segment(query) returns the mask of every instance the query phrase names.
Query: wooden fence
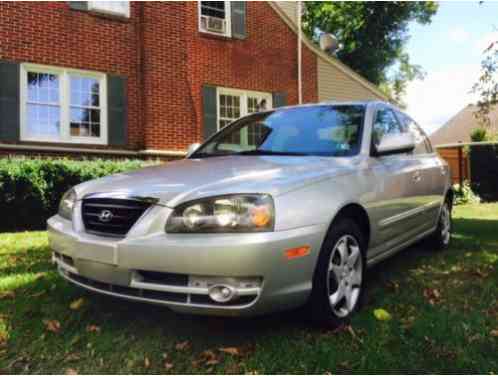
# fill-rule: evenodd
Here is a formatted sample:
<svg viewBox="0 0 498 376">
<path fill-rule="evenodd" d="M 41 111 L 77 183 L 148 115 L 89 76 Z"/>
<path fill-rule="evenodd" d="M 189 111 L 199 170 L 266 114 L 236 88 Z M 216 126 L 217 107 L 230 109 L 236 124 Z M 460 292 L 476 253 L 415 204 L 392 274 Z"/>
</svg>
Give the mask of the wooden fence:
<svg viewBox="0 0 498 376">
<path fill-rule="evenodd" d="M 464 149 L 464 145 L 456 145 L 454 146 L 447 146 L 437 147 L 437 150 L 441 157 L 445 159 L 449 166 L 451 172 L 452 178 L 453 183 L 457 183 L 462 184 L 462 182 L 467 180 L 470 181 L 471 179 L 471 175 L 469 157 L 468 153 Z"/>
</svg>

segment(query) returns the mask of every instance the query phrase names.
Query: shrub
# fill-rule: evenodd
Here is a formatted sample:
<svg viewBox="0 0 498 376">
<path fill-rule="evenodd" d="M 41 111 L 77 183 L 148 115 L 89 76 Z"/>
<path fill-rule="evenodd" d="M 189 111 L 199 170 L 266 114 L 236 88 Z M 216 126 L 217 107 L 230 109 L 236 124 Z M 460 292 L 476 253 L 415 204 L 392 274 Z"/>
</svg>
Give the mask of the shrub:
<svg viewBox="0 0 498 376">
<path fill-rule="evenodd" d="M 484 128 L 476 128 L 471 131 L 470 136 L 472 142 L 479 142 L 488 141 L 489 139 L 487 130 Z"/>
<path fill-rule="evenodd" d="M 468 181 L 465 181 L 463 184 L 461 190 L 459 184 L 454 184 L 453 187 L 455 194 L 454 204 L 456 205 L 476 203 L 480 203 L 481 201 L 480 197 L 474 193 Z"/>
<path fill-rule="evenodd" d="M 60 199 L 65 191 L 82 182 L 112 174 L 139 168 L 152 163 L 138 160 L 124 160 L 120 161 L 102 160 L 86 160 L 78 161 L 62 159 L 42 159 L 10 158 L 0 160 L 0 232 L 37 229 L 44 229 L 48 218 L 57 212 Z"/>
</svg>

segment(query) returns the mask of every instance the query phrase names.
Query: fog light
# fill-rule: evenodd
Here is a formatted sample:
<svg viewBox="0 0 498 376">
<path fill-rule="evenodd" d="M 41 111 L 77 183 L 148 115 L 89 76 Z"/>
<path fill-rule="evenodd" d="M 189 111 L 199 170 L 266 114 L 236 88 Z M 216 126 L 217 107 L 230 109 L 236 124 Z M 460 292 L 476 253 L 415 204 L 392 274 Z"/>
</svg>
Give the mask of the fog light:
<svg viewBox="0 0 498 376">
<path fill-rule="evenodd" d="M 210 286 L 208 293 L 209 293 L 209 297 L 213 300 L 220 303 L 224 303 L 229 301 L 233 299 L 236 295 L 235 289 L 231 287 L 226 285 L 215 285 L 211 287 Z"/>
</svg>

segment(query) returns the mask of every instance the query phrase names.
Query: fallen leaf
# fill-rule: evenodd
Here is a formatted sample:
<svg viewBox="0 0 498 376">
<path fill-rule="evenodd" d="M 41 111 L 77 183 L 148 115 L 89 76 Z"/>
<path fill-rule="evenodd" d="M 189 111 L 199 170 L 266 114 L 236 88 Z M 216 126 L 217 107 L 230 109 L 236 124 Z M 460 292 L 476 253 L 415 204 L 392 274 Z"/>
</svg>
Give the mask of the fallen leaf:
<svg viewBox="0 0 498 376">
<path fill-rule="evenodd" d="M 220 363 L 221 362 L 217 359 L 213 359 L 206 361 L 205 365 L 210 366 L 216 365 Z"/>
<path fill-rule="evenodd" d="M 425 288 L 423 292 L 424 298 L 425 296 L 428 300 L 429 304 L 434 305 L 440 300 L 441 296 L 439 290 L 431 288 Z"/>
<path fill-rule="evenodd" d="M 65 362 L 69 362 L 76 361 L 80 360 L 80 356 L 77 354 L 72 353 L 68 355 L 67 355 L 64 360 Z"/>
<path fill-rule="evenodd" d="M 241 354 L 240 350 L 238 348 L 234 347 L 227 347 L 225 348 L 219 348 L 219 351 L 223 353 L 229 354 L 235 356 L 240 356 Z"/>
<path fill-rule="evenodd" d="M 65 374 L 68 375 L 77 375 L 78 373 L 75 369 L 69 368 L 67 370 L 66 368 Z"/>
<path fill-rule="evenodd" d="M 0 293 L 0 299 L 14 299 L 15 297 L 15 293 L 12 291 L 5 291 Z"/>
<path fill-rule="evenodd" d="M 37 293 L 33 293 L 31 296 L 30 294 L 30 297 L 35 298 L 39 297 L 47 293 L 45 292 L 47 291 L 43 290 Z"/>
<path fill-rule="evenodd" d="M 54 333 L 58 333 L 60 330 L 61 326 L 59 321 L 55 320 L 44 320 L 43 323 L 45 324 L 46 328 L 46 330 Z"/>
<path fill-rule="evenodd" d="M 91 324 L 93 325 L 89 325 L 86 327 L 86 331 L 90 333 L 94 332 L 95 333 L 100 333 L 101 329 L 99 326 L 95 325 Z"/>
<path fill-rule="evenodd" d="M 71 301 L 70 308 L 72 310 L 79 310 L 83 306 L 85 302 L 84 298 L 80 298 L 76 300 L 75 299 L 72 303 Z"/>
<path fill-rule="evenodd" d="M 491 330 L 490 335 L 493 337 L 498 337 L 498 329 L 493 329 L 495 330 Z"/>
<path fill-rule="evenodd" d="M 145 356 L 144 361 L 144 366 L 145 368 L 149 368 L 150 366 L 150 361 L 147 356 L 146 358 Z"/>
<path fill-rule="evenodd" d="M 388 321 L 392 318 L 390 313 L 383 309 L 379 308 L 380 309 L 375 309 L 373 313 L 377 320 L 384 321 Z"/>
<path fill-rule="evenodd" d="M 176 343 L 175 349 L 179 351 L 183 351 L 188 349 L 190 346 L 190 342 L 188 341 L 183 341 L 185 342 L 181 342 L 177 344 Z"/>
<path fill-rule="evenodd" d="M 165 362 L 164 364 L 164 368 L 167 370 L 169 370 L 173 368 L 174 367 L 173 363 Z"/>
<path fill-rule="evenodd" d="M 191 364 L 193 368 L 197 368 L 201 365 L 202 361 L 203 360 L 193 360 L 191 363 Z"/>
</svg>

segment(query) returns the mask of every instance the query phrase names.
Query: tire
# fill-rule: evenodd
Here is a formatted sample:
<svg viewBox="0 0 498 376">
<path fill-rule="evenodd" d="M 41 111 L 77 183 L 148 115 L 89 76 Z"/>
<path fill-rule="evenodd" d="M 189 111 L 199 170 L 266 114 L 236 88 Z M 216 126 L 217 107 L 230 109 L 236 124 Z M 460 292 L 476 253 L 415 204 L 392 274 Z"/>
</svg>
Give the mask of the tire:
<svg viewBox="0 0 498 376">
<path fill-rule="evenodd" d="M 333 328 L 347 323 L 352 314 L 359 308 L 363 299 L 364 291 L 363 285 L 365 280 L 366 260 L 365 256 L 367 247 L 365 237 L 356 223 L 350 219 L 343 219 L 333 223 L 322 246 L 313 278 L 313 286 L 308 306 L 313 321 L 321 326 Z"/>
<path fill-rule="evenodd" d="M 450 244 L 451 240 L 452 220 L 452 206 L 451 201 L 447 198 L 441 208 L 436 231 L 433 234 L 430 239 L 431 245 L 437 250 L 443 250 L 448 248 Z"/>
</svg>

